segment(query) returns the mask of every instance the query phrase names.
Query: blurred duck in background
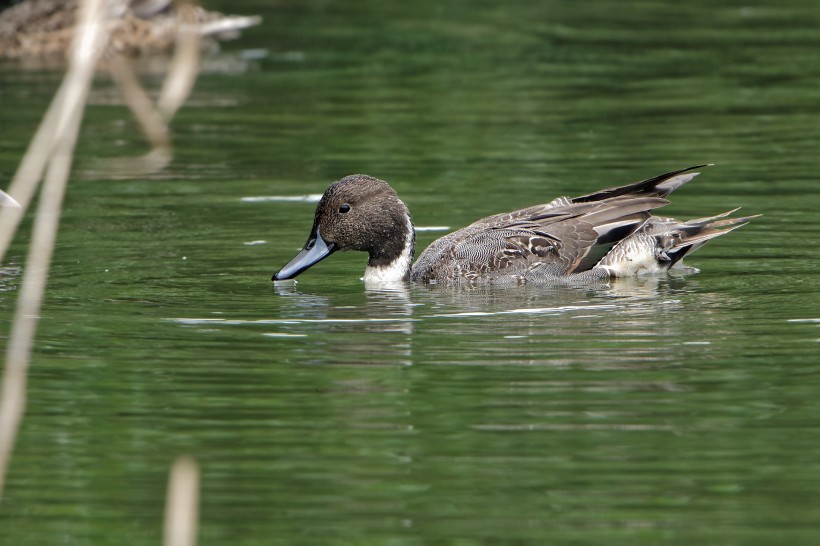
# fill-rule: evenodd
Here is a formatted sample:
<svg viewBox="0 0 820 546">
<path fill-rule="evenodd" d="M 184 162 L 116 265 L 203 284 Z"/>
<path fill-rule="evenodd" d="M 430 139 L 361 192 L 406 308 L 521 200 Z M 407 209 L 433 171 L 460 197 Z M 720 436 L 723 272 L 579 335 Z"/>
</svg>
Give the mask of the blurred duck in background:
<svg viewBox="0 0 820 546">
<path fill-rule="evenodd" d="M 186 25 L 194 25 L 203 45 L 217 48 L 217 41 L 235 38 L 242 29 L 259 24 L 262 18 L 256 16 L 232 16 L 210 11 L 186 2 L 173 2 L 169 0 L 108 0 L 108 20 L 112 26 L 108 53 L 116 53 L 130 56 L 140 56 L 172 52 L 179 35 Z M 65 57 L 74 33 L 74 26 L 79 0 L 24 0 L 12 5 L 0 13 L 0 57 L 12 58 Z"/>
</svg>

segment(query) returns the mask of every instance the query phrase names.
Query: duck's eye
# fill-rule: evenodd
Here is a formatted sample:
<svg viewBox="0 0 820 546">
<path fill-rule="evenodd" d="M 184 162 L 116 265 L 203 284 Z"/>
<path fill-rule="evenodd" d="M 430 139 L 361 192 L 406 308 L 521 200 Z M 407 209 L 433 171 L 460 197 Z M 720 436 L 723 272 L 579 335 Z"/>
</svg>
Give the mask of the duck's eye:
<svg viewBox="0 0 820 546">
<path fill-rule="evenodd" d="M 345 203 L 346 204 L 341 205 L 338 212 L 343 214 L 349 212 L 351 208 L 350 205 Z"/>
</svg>

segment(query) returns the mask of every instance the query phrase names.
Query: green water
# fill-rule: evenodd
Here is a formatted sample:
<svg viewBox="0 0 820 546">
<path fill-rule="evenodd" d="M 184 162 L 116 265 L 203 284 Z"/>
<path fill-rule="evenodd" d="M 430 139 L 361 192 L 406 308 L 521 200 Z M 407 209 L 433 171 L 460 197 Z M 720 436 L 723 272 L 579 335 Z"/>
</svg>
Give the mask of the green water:
<svg viewBox="0 0 820 546">
<path fill-rule="evenodd" d="M 820 385 L 817 253 L 820 122 L 820 12 L 815 3 L 661 2 L 620 3 L 376 2 L 263 2 L 259 0 L 205 5 L 265 16 L 265 24 L 225 47 L 173 124 L 177 157 L 165 173 L 128 180 L 108 180 L 96 167 L 98 159 L 140 155 L 147 146 L 102 76 L 87 112 L 31 368 L 28 405 L 0 509 L 0 545 L 160 544 L 168 465 L 180 454 L 193 454 L 201 466 L 201 545 L 300 544 L 817 544 L 820 539 Z M 482 216 L 706 162 L 717 164 L 675 195 L 667 214 L 697 218 L 739 206 L 765 216 L 704 248 L 688 261 L 703 272 L 685 277 L 620 281 L 588 288 L 366 290 L 361 281 L 365 256 L 336 254 L 299 278 L 297 285 L 272 287 L 269 278 L 305 243 L 314 203 L 242 198 L 315 194 L 343 175 L 362 171 L 390 181 L 411 209 L 416 225 L 460 227 Z M 0 187 L 7 185 L 59 79 L 59 74 L 0 65 Z M 5 345 L 30 228 L 26 221 L 0 274 L 0 344 Z M 444 232 L 420 232 L 421 249 Z"/>
</svg>

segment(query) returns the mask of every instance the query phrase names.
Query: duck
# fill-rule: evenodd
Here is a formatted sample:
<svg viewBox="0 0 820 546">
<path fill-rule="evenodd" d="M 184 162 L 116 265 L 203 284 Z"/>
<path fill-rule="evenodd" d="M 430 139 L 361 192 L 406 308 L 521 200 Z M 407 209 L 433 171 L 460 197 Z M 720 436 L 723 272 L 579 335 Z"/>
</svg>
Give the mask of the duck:
<svg viewBox="0 0 820 546">
<path fill-rule="evenodd" d="M 262 18 L 256 16 L 234 16 L 206 10 L 196 5 L 185 5 L 167 0 L 117 0 L 106 4 L 111 36 L 107 49 L 108 54 L 115 53 L 133 57 L 169 52 L 173 49 L 181 27 L 186 24 L 194 24 L 202 38 L 229 39 L 237 36 L 240 30 L 259 24 Z M 23 59 L 64 58 L 73 38 L 75 20 L 79 5 L 78 0 L 24 0 L 12 5 L 0 13 L 0 58 Z M 215 42 L 207 42 L 208 47 L 215 48 Z"/>
<path fill-rule="evenodd" d="M 738 208 L 713 216 L 682 221 L 653 215 L 653 210 L 671 203 L 667 196 L 696 177 L 698 169 L 709 165 L 696 165 L 626 185 L 609 188 L 573 198 L 560 196 L 547 203 L 486 217 L 440 238 L 430 244 L 413 265 L 415 249 L 415 228 L 408 208 L 387 182 L 364 174 L 346 176 L 331 185 L 322 196 L 317 206 L 310 235 L 300 252 L 272 277 L 273 282 L 292 279 L 337 251 L 366 251 L 369 256 L 363 279 L 367 283 L 411 282 L 425 284 L 513 284 L 599 281 L 622 277 L 663 274 L 675 267 L 682 268 L 682 259 L 713 239 L 740 227 L 756 216 L 732 217 Z"/>
</svg>

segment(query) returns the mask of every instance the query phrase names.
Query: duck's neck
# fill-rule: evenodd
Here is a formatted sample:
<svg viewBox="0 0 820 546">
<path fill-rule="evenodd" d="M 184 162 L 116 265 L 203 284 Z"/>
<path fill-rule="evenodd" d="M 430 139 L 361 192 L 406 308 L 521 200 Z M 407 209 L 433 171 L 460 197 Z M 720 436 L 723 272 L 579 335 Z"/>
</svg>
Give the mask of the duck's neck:
<svg viewBox="0 0 820 546">
<path fill-rule="evenodd" d="M 365 283 L 389 283 L 409 280 L 415 248 L 415 231 L 409 214 L 405 214 L 403 220 L 404 225 L 376 249 L 370 249 L 368 264 L 365 270 L 364 279 Z"/>
</svg>

